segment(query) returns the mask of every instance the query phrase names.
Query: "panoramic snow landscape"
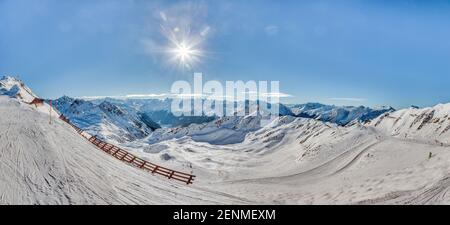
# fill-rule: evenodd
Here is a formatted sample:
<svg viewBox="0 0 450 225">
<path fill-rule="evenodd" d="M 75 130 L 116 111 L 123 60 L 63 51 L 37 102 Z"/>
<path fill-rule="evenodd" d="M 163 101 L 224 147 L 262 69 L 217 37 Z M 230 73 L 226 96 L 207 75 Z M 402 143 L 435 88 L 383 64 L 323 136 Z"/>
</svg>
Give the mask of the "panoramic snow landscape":
<svg viewBox="0 0 450 225">
<path fill-rule="evenodd" d="M 359 107 L 336 107 L 313 104 L 314 112 L 305 105 L 286 106 L 293 112 L 281 116 L 268 125 L 259 127 L 259 116 L 224 117 L 203 121 L 196 118 L 188 125 L 173 125 L 157 126 L 162 116 L 153 118 L 142 116 L 156 110 L 164 110 L 164 102 L 170 100 L 117 100 L 109 99 L 90 101 L 65 97 L 52 101 L 53 109 L 47 100 L 42 104 L 27 104 L 37 97 L 23 82 L 13 77 L 3 77 L 0 82 L 0 172 L 0 204 L 280 204 L 449 204 L 450 138 L 450 105 L 439 105 L 425 109 L 411 108 L 396 111 L 392 108 L 374 109 Z M 149 173 L 110 157 L 81 136 L 70 126 L 58 118 L 61 112 L 86 132 L 122 147 L 132 153 L 157 164 L 196 175 L 194 183 L 189 185 Z M 300 112 L 310 113 L 308 117 L 300 116 Z"/>
<path fill-rule="evenodd" d="M 259 1 L 207 0 L 100 0 L 78 1 L 42 0 L 0 0 L 0 205 L 186 205 L 233 205 L 279 205 L 392 205 L 450 204 L 450 0 L 427 1 L 409 0 L 385 1 L 344 0 Z M 173 212 L 167 207 L 163 213 L 147 210 L 161 218 Z M 277 218 L 293 215 L 280 210 Z M 215 207 L 199 207 L 205 212 Z"/>
</svg>

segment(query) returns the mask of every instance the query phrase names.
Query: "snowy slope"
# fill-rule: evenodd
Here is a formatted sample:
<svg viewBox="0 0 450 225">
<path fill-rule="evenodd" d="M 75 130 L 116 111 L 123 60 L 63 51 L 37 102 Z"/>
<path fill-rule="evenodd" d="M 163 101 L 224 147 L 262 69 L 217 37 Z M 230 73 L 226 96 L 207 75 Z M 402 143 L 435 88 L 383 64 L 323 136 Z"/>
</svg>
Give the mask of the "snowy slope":
<svg viewBox="0 0 450 225">
<path fill-rule="evenodd" d="M 243 141 L 223 145 L 210 142 L 216 138 L 208 135 L 202 136 L 201 140 L 196 139 L 195 133 L 202 133 L 202 129 L 209 130 L 213 133 L 219 129 L 207 126 L 200 127 L 196 130 L 183 131 L 187 133 L 153 143 L 134 142 L 130 144 L 139 155 L 154 160 L 161 160 L 176 164 L 186 164 L 184 168 L 193 168 L 194 173 L 201 177 L 208 177 L 208 179 L 199 181 L 197 185 L 243 197 L 250 201 L 273 204 L 444 204 L 450 203 L 450 197 L 446 194 L 450 189 L 450 184 L 447 180 L 450 175 L 450 148 L 439 144 L 430 143 L 393 137 L 376 127 L 357 123 L 345 127 L 332 123 L 325 123 L 312 119 L 284 116 L 270 125 L 246 132 Z"/>
<path fill-rule="evenodd" d="M 76 125 L 92 134 L 108 140 L 113 140 L 120 143 L 141 139 L 147 136 L 155 129 L 159 128 L 160 126 L 149 118 L 141 115 L 137 111 L 130 108 L 124 109 L 117 105 L 106 100 L 97 104 L 92 102 L 79 99 L 75 99 L 65 96 L 53 101 L 53 105 Z"/>
<path fill-rule="evenodd" d="M 192 124 L 186 127 L 181 127 L 161 129 L 157 130 L 148 137 L 146 139 L 148 143 L 155 143 L 166 140 L 175 138 L 190 137 L 194 140 L 200 142 L 205 142 L 217 145 L 223 145 L 243 142 L 247 133 L 257 130 L 261 128 L 260 123 L 261 117 L 247 116 L 245 117 L 222 117 L 208 123 L 200 124 Z"/>
<path fill-rule="evenodd" d="M 164 99 L 117 99 L 109 98 L 92 100 L 88 101 L 64 97 L 55 101 L 56 107 L 80 126 L 107 139 L 112 139 L 122 144 L 128 141 L 134 141 L 137 139 L 147 138 L 149 143 L 154 143 L 163 140 L 185 136 L 193 137 L 195 140 L 218 144 L 229 144 L 242 142 L 245 136 L 249 131 L 253 131 L 259 129 L 259 127 L 242 127 L 238 129 L 229 129 L 249 118 L 235 116 L 219 118 L 215 116 L 174 116 L 171 112 L 171 106 L 173 99 L 168 98 Z M 307 103 L 309 104 L 295 105 L 289 107 L 279 104 L 280 116 L 290 116 L 310 118 L 326 122 L 330 122 L 342 125 L 346 125 L 356 121 L 367 121 L 374 118 L 385 112 L 391 111 L 394 109 L 384 107 L 373 109 L 365 107 L 341 107 L 324 105 L 316 103 Z M 113 118 L 108 119 L 108 116 L 101 116 L 104 110 L 94 108 L 108 103 L 109 108 L 115 107 L 128 114 L 137 116 L 124 120 L 135 121 L 139 120 L 154 128 L 160 125 L 166 128 L 159 130 L 154 133 L 144 131 L 139 127 L 132 126 L 125 129 L 122 124 L 113 124 L 118 122 Z M 220 126 L 218 128 L 216 123 L 221 124 L 220 120 L 228 121 L 228 127 Z M 258 104 L 255 102 L 247 102 L 247 108 L 252 105 Z M 158 123 L 158 125 L 150 125 Z"/>
<path fill-rule="evenodd" d="M 414 107 L 384 114 L 368 124 L 382 130 L 388 134 L 397 137 L 419 141 L 424 141 L 437 144 L 448 145 L 450 144 L 450 104 L 440 104 L 433 107 L 419 109 Z"/>
<path fill-rule="evenodd" d="M 225 203 L 242 203 L 241 200 L 225 197 L 221 194 L 198 189 L 193 186 L 188 186 L 157 177 L 143 171 L 127 165 L 111 157 L 94 147 L 87 141 L 79 136 L 70 126 L 56 119 L 51 125 L 48 121 L 48 114 L 40 112 L 33 107 L 22 103 L 21 101 L 0 95 L 0 204 L 172 204 Z"/>
<path fill-rule="evenodd" d="M 379 116 L 384 113 L 394 111 L 394 109 L 390 107 L 381 107 L 372 109 L 372 108 L 361 106 L 357 107 L 351 106 L 338 106 L 326 105 L 318 103 L 308 103 L 304 104 L 291 105 L 289 106 L 293 114 L 300 117 L 313 118 L 321 121 L 328 122 L 336 123 L 340 125 L 346 125 L 351 122 L 356 120 L 359 121 L 366 121 L 371 120 Z"/>
<path fill-rule="evenodd" d="M 209 122 L 216 118 L 213 116 L 174 116 L 171 110 L 171 106 L 173 99 L 169 98 L 161 99 L 120 99 L 106 98 L 104 99 L 98 99 L 90 101 L 96 104 L 100 104 L 105 101 L 107 101 L 125 110 L 136 111 L 142 114 L 146 117 L 164 127 L 168 127 L 187 126 L 191 124 L 200 124 L 204 123 Z"/>
<path fill-rule="evenodd" d="M 318 111 L 329 117 L 303 118 L 287 115 L 279 117 L 269 124 L 261 126 L 261 116 L 227 117 L 201 124 L 192 124 L 186 127 L 164 128 L 151 132 L 144 138 L 120 143 L 127 149 L 144 158 L 171 168 L 194 173 L 198 178 L 193 186 L 187 186 L 156 177 L 126 165 L 97 150 L 64 123 L 57 121 L 50 125 L 48 121 L 49 115 L 46 111 L 23 103 L 8 92 L 7 96 L 0 96 L 0 127 L 0 204 L 22 203 L 29 204 L 86 204 L 199 203 L 329 204 L 450 204 L 450 149 L 448 138 L 450 105 L 441 105 L 424 109 L 414 108 L 385 113 L 364 124 L 354 122 L 341 126 L 333 122 L 374 116 L 377 112 L 361 108 L 351 113 L 342 113 L 333 109 Z M 88 118 L 103 124 L 105 116 L 112 123 L 123 123 L 131 118 L 122 119 L 130 109 L 139 111 L 140 103 L 121 105 L 114 101 L 91 102 L 67 99 L 56 104 L 73 114 L 74 121 L 79 116 L 79 124 Z M 316 106 L 308 105 L 302 112 L 314 112 Z M 335 118 L 329 122 L 322 122 L 323 118 Z M 164 107 L 153 106 L 159 110 Z"/>
<path fill-rule="evenodd" d="M 7 96 L 11 98 L 14 98 L 18 100 L 23 103 L 28 103 L 32 102 L 36 98 L 40 98 L 27 86 L 26 86 L 24 82 L 14 77 L 7 76 L 3 76 L 0 80 L 0 96 Z M 59 112 L 55 110 L 47 103 L 49 102 L 45 102 L 38 107 L 36 106 L 34 107 L 37 111 L 48 114 L 52 114 L 59 117 Z"/>
<path fill-rule="evenodd" d="M 15 98 L 19 99 L 25 102 L 30 102 L 37 96 L 20 80 L 16 78 L 8 76 L 3 76 L 0 80 L 0 95 L 6 95 Z"/>
<path fill-rule="evenodd" d="M 450 147 L 404 140 L 386 135 L 375 128 L 357 124 L 348 127 L 344 127 L 309 119 L 282 117 L 276 127 L 266 127 L 248 134 L 244 142 L 230 145 L 214 145 L 198 142 L 186 137 L 157 143 L 151 147 L 159 146 L 160 152 L 147 154 L 171 154 L 175 161 L 187 161 L 192 163 L 195 173 L 203 177 L 210 177 L 205 185 L 202 181 L 198 184 L 234 195 L 242 196 L 251 201 L 258 201 L 273 204 L 450 204 L 450 197 L 447 193 L 450 189 L 450 184 L 447 180 L 450 175 Z"/>
</svg>

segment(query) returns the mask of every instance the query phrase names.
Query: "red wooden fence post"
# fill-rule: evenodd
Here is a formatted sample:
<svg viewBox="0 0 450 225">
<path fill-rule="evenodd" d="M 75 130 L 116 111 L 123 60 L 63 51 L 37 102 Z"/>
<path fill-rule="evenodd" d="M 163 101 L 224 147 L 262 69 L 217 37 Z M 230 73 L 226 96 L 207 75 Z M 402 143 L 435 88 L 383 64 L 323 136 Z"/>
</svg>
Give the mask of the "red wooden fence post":
<svg viewBox="0 0 450 225">
<path fill-rule="evenodd" d="M 170 179 L 171 179 L 175 172 L 176 171 L 172 171 L 169 177 L 167 178 Z"/>
<path fill-rule="evenodd" d="M 49 100 L 50 105 L 49 114 L 50 115 L 49 119 L 49 123 L 50 125 L 52 121 L 51 120 L 52 105 L 52 100 Z"/>
<path fill-rule="evenodd" d="M 188 181 L 186 182 L 187 184 L 188 185 L 192 183 L 193 175 L 190 175 Z"/>
<path fill-rule="evenodd" d="M 125 153 L 124 156 L 121 157 L 120 160 L 124 161 L 125 157 L 130 153 Z"/>
</svg>

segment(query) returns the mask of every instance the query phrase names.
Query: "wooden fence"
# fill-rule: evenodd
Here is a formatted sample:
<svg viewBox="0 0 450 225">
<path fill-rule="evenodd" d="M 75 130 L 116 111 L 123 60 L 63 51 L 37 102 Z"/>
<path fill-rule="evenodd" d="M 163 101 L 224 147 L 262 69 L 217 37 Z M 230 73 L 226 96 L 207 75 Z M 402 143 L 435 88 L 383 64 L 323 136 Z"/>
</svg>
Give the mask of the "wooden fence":
<svg viewBox="0 0 450 225">
<path fill-rule="evenodd" d="M 94 136 L 88 138 L 84 135 L 82 135 L 83 130 L 79 128 L 73 124 L 64 115 L 60 115 L 60 119 L 64 121 L 73 127 L 79 134 L 86 138 L 99 149 L 112 156 L 135 167 L 142 169 L 151 173 L 161 175 L 168 178 L 183 182 L 189 185 L 193 183 L 195 175 L 185 173 L 174 170 L 154 164 L 138 157 L 116 146 L 103 141 L 99 139 Z"/>
</svg>

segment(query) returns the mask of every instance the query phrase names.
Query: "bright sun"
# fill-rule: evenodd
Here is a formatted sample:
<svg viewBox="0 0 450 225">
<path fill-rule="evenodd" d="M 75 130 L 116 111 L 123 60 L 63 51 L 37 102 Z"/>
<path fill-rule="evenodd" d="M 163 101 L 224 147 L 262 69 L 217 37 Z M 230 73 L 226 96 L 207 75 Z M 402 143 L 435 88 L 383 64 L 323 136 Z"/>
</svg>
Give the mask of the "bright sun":
<svg viewBox="0 0 450 225">
<path fill-rule="evenodd" d="M 182 42 L 172 42 L 173 46 L 169 51 L 172 56 L 172 61 L 177 62 L 180 66 L 188 68 L 191 68 L 194 64 L 199 62 L 202 55 L 202 51 L 198 49 L 194 48 L 197 46 L 195 44 L 184 41 L 180 41 Z"/>
<path fill-rule="evenodd" d="M 194 51 L 188 46 L 184 43 L 181 43 L 174 51 L 176 55 L 176 56 L 181 62 L 185 62 L 190 60 L 192 58 Z"/>
</svg>

